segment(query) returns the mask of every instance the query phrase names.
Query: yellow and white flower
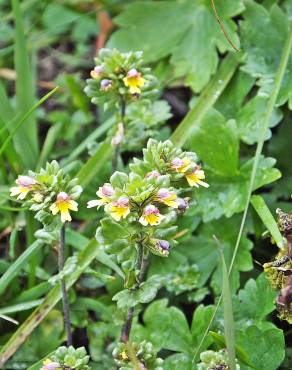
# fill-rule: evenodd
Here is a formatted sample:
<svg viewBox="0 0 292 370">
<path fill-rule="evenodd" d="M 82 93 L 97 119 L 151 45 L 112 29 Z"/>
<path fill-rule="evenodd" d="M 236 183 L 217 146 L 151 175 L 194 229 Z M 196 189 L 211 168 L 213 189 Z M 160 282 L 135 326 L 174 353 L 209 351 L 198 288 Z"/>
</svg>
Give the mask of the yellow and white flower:
<svg viewBox="0 0 292 370">
<path fill-rule="evenodd" d="M 168 206 L 174 208 L 178 208 L 177 195 L 166 188 L 162 188 L 158 190 L 155 200 Z"/>
<path fill-rule="evenodd" d="M 205 175 L 204 171 L 199 167 L 201 166 L 196 166 L 194 170 L 193 170 L 189 173 L 185 174 L 185 176 L 188 182 L 189 186 L 193 187 L 194 186 L 198 188 L 200 185 L 206 188 L 210 187 L 209 186 L 209 184 L 203 181 L 201 181 L 205 179 Z"/>
<path fill-rule="evenodd" d="M 43 360 L 43 365 L 41 369 L 39 370 L 57 370 L 61 369 L 61 365 L 57 362 L 54 362 L 48 358 L 44 362 Z"/>
<path fill-rule="evenodd" d="M 121 218 L 126 218 L 129 214 L 130 212 L 129 199 L 126 197 L 121 196 L 118 200 L 113 202 L 110 204 L 109 205 L 109 212 L 112 217 L 117 221 L 120 221 Z"/>
<path fill-rule="evenodd" d="M 180 173 L 184 173 L 190 168 L 191 162 L 189 158 L 185 157 L 181 159 L 177 157 L 173 159 L 171 163 L 172 168 L 176 170 L 176 172 Z"/>
<path fill-rule="evenodd" d="M 97 207 L 98 208 L 103 205 L 109 204 L 108 203 L 112 200 L 110 199 L 115 193 L 115 192 L 113 188 L 110 183 L 106 183 L 101 187 L 100 186 L 97 192 L 96 191 L 97 196 L 101 199 L 93 200 L 89 201 L 87 204 L 87 208 Z"/>
<path fill-rule="evenodd" d="M 160 223 L 165 216 L 161 215 L 158 208 L 155 206 L 151 204 L 146 206 L 141 217 L 140 216 L 139 221 L 143 226 L 147 226 L 148 224 L 152 226 L 160 224 Z"/>
<path fill-rule="evenodd" d="M 126 87 L 129 87 L 130 93 L 133 94 L 139 94 L 141 93 L 141 89 L 139 88 L 143 87 L 146 81 L 142 76 L 141 78 L 141 73 L 140 73 L 134 68 L 130 70 L 129 70 L 126 77 L 123 78 L 123 81 Z"/>
<path fill-rule="evenodd" d="M 72 219 L 69 210 L 74 211 L 78 211 L 78 205 L 76 201 L 72 200 L 68 194 L 64 192 L 60 192 L 57 196 L 57 198 L 55 202 L 50 206 L 50 209 L 53 215 L 56 215 L 59 211 L 61 215 L 61 220 L 64 224 L 67 221 L 71 221 Z"/>
<path fill-rule="evenodd" d="M 10 196 L 17 196 L 17 199 L 24 200 L 27 195 L 29 192 L 35 189 L 35 185 L 37 184 L 36 180 L 32 177 L 28 176 L 24 176 L 20 175 L 22 176 L 18 176 L 17 180 L 15 181 L 18 186 L 10 188 Z"/>
</svg>

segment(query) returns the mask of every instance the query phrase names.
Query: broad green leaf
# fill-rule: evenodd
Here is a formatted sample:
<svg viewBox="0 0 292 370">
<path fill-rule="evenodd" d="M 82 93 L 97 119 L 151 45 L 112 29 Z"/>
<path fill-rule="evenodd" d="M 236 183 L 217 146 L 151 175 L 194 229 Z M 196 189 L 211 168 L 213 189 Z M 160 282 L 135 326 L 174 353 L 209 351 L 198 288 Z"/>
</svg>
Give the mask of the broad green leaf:
<svg viewBox="0 0 292 370">
<path fill-rule="evenodd" d="M 278 370 L 281 364 L 284 359 L 285 353 L 285 349 L 284 336 L 282 330 L 274 328 L 274 329 L 261 330 L 256 326 L 251 326 L 246 329 L 239 332 L 238 337 L 238 343 L 250 357 L 252 364 L 259 370 Z M 242 369 L 247 370 L 250 368 L 244 365 L 243 364 Z"/>
<path fill-rule="evenodd" d="M 192 339 L 188 323 L 182 311 L 175 307 L 167 307 L 168 303 L 167 299 L 160 299 L 162 300 L 157 300 L 148 306 L 144 314 L 144 318 L 145 328 L 139 332 L 143 335 L 142 340 L 146 338 L 153 343 L 154 347 L 158 350 L 163 348 L 168 350 L 192 354 Z M 135 339 L 141 327 L 135 329 L 133 337 Z"/>
<path fill-rule="evenodd" d="M 114 221 L 110 218 L 106 218 L 101 220 L 102 231 L 102 235 L 104 238 L 105 244 L 110 244 L 115 242 L 116 240 L 125 238 L 128 234 L 128 231 L 122 226 L 118 223 Z"/>
<path fill-rule="evenodd" d="M 188 355 L 184 353 L 178 353 L 180 354 L 175 354 L 168 357 L 166 359 L 163 364 L 163 369 L 166 370 L 192 370 L 194 369 L 191 356 Z"/>
<path fill-rule="evenodd" d="M 208 82 L 211 76 L 216 70 L 218 59 L 216 48 L 223 52 L 230 48 L 216 21 L 209 1 L 196 2 L 190 0 L 174 1 L 167 3 L 160 1 L 151 2 L 141 1 L 130 4 L 124 10 L 115 20 L 120 29 L 113 34 L 108 45 L 125 51 L 134 50 L 143 50 L 146 62 L 152 62 L 171 55 L 170 62 L 174 67 L 178 76 L 186 76 L 186 84 L 191 86 L 196 91 L 200 91 Z M 238 44 L 238 39 L 235 32 L 237 26 L 230 18 L 241 13 L 244 9 L 242 0 L 226 0 L 223 7 L 219 2 L 218 10 L 225 27 L 231 38 Z"/>
<path fill-rule="evenodd" d="M 272 236 L 276 243 L 279 248 L 282 249 L 284 248 L 284 243 L 283 238 L 279 230 L 277 223 L 262 197 L 254 195 L 251 199 L 251 202 L 254 208 L 264 224 Z"/>
<path fill-rule="evenodd" d="M 239 142 L 235 121 L 230 121 L 226 122 L 223 116 L 216 111 L 212 110 L 203 118 L 199 124 L 194 127 L 191 137 L 187 142 L 187 147 L 195 151 L 206 166 L 210 167 L 215 172 L 222 176 L 231 177 L 237 174 L 238 168 Z"/>
<path fill-rule="evenodd" d="M 170 138 L 173 143 L 178 147 L 182 147 L 189 138 L 192 133 L 194 129 L 217 100 L 230 80 L 238 66 L 240 58 L 230 53 L 225 57 L 220 66 L 216 74 L 209 83 L 196 101 L 194 107 L 190 109 L 190 110 L 175 130 Z"/>
<path fill-rule="evenodd" d="M 194 347 L 194 351 L 199 344 L 202 338 L 203 334 L 207 327 L 208 323 L 210 320 L 214 312 L 214 306 L 207 306 L 199 305 L 196 309 L 193 316 L 192 321 L 191 330 L 192 336 L 192 340 Z M 208 335 L 207 339 L 205 340 L 204 345 L 202 349 L 202 351 L 209 347 L 212 342 L 213 342 L 212 338 Z"/>
<path fill-rule="evenodd" d="M 23 25 L 23 19 L 18 0 L 12 0 L 12 6 L 15 24 L 15 36 L 14 59 L 14 63 L 17 76 L 16 83 L 16 92 L 18 113 L 23 115 L 35 104 L 32 70 L 30 63 L 25 37 L 25 33 Z M 21 159 L 26 166 L 30 168 L 34 168 L 38 154 L 38 144 L 36 124 L 34 114 L 32 114 L 29 120 L 25 118 L 25 127 L 20 127 L 15 137 L 16 148 L 19 154 Z"/>
<path fill-rule="evenodd" d="M 270 286 L 266 278 L 264 272 L 255 280 L 250 278 L 245 285 L 244 289 L 241 289 L 238 294 L 238 299 L 234 302 L 236 322 L 238 323 L 239 328 L 248 325 L 252 324 L 256 325 L 260 328 L 265 328 L 273 326 L 273 324 L 267 322 L 267 317 L 271 312 L 275 310 L 275 306 L 274 302 L 277 294 Z"/>
<path fill-rule="evenodd" d="M 245 64 L 242 69 L 254 77 L 258 78 L 258 84 L 260 87 L 260 94 L 263 96 L 269 96 L 274 82 L 274 77 L 279 64 L 284 43 L 291 29 L 287 15 L 279 6 L 275 4 L 268 11 L 264 6 L 252 1 L 246 1 L 246 9 L 243 14 L 244 20 L 241 24 L 241 38 L 244 50 L 248 53 Z M 292 77 L 292 58 L 291 55 L 277 99 L 277 105 L 283 105 L 288 99 L 290 108 L 292 107 L 292 95 L 291 91 Z M 265 32 L 262 32 L 264 28 Z"/>
<path fill-rule="evenodd" d="M 252 99 L 237 112 L 236 118 L 238 129 L 238 133 L 242 141 L 250 145 L 255 144 L 257 140 L 262 127 L 264 114 L 266 110 L 267 104 L 267 98 L 259 96 Z M 271 128 L 275 126 L 280 122 L 282 118 L 282 114 L 280 110 L 275 108 L 272 113 L 269 125 L 270 129 Z M 269 129 L 266 133 L 265 141 L 266 140 L 270 139 L 272 134 Z"/>
</svg>

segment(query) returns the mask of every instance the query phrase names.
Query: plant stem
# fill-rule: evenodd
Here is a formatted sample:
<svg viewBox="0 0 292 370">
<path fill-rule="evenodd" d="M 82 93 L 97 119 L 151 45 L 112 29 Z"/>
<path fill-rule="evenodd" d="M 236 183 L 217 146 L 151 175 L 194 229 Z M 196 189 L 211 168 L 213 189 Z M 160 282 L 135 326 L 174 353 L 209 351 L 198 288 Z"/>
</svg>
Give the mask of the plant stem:
<svg viewBox="0 0 292 370">
<path fill-rule="evenodd" d="M 71 327 L 70 314 L 70 310 L 67 291 L 66 288 L 65 278 L 63 277 L 61 280 L 62 304 L 63 302 L 64 327 L 66 332 L 67 338 L 67 346 L 73 345 L 72 344 L 72 336 Z M 65 250 L 65 224 L 64 224 L 61 229 L 60 234 L 60 241 L 58 253 L 58 264 L 59 274 L 63 270 L 65 261 L 64 248 Z"/>
<path fill-rule="evenodd" d="M 135 267 L 136 270 L 139 270 L 139 273 L 135 287 L 133 288 L 134 290 L 139 289 L 140 285 L 143 281 L 145 276 L 147 265 L 147 261 L 145 257 L 144 259 L 144 248 L 140 243 L 138 246 L 137 257 Z M 120 341 L 126 343 L 129 341 L 129 337 L 132 325 L 133 318 L 134 312 L 134 307 L 130 307 L 128 310 L 126 320 L 122 328 L 120 339 Z"/>
<path fill-rule="evenodd" d="M 118 159 L 120 152 L 120 143 L 116 145 L 115 148 L 112 160 L 112 170 L 115 171 L 117 170 L 118 160 Z M 125 112 L 126 108 L 126 103 L 123 97 L 121 97 L 120 102 L 120 112 L 122 124 L 124 125 Z"/>
</svg>

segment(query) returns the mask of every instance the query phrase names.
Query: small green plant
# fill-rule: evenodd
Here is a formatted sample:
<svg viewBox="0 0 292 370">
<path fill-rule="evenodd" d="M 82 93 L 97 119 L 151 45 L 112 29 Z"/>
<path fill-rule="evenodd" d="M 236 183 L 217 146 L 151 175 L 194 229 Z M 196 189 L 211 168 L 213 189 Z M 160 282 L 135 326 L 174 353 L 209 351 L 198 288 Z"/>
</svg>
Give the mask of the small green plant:
<svg viewBox="0 0 292 370">
<path fill-rule="evenodd" d="M 58 348 L 54 353 L 50 355 L 50 358 L 48 358 L 43 361 L 43 365 L 40 370 L 82 370 L 91 370 L 91 366 L 88 366 L 89 358 L 84 347 L 82 347 L 75 349 L 72 346 L 66 347 L 63 346 Z"/>
</svg>

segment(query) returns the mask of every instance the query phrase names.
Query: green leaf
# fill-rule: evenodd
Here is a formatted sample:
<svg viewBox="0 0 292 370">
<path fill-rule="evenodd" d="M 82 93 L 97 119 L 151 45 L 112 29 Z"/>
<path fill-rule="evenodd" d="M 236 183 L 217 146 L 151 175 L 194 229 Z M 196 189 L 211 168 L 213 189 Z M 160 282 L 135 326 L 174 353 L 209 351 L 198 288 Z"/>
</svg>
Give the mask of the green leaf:
<svg viewBox="0 0 292 370">
<path fill-rule="evenodd" d="M 166 370 L 193 370 L 194 368 L 192 363 L 192 359 L 189 355 L 182 353 L 178 353 L 180 354 L 175 354 L 168 357 L 166 359 L 163 364 L 163 369 Z"/>
<path fill-rule="evenodd" d="M 275 74 L 279 64 L 283 46 L 287 37 L 291 31 L 287 14 L 277 5 L 273 4 L 269 10 L 256 2 L 252 1 L 246 1 L 246 9 L 243 14 L 244 20 L 241 25 L 241 38 L 244 49 L 247 54 L 246 62 L 242 69 L 254 77 L 258 78 L 258 84 L 260 88 L 259 94 L 263 96 L 269 96 L 273 85 Z M 290 55 L 290 59 L 277 99 L 277 105 L 283 105 L 288 99 L 290 108 L 292 107 L 292 95 L 291 91 L 292 77 L 292 59 Z M 261 32 L 264 28 L 265 32 Z"/>
<path fill-rule="evenodd" d="M 206 114 L 199 124 L 194 127 L 191 138 L 187 142 L 187 146 L 190 148 L 194 148 L 199 157 L 203 162 L 206 165 L 212 168 L 214 172 L 215 172 L 222 176 L 231 177 L 237 174 L 238 168 L 239 144 L 239 140 L 237 133 L 235 121 L 231 120 L 226 123 L 223 116 L 218 112 L 213 110 Z"/>
<path fill-rule="evenodd" d="M 14 305 L 0 308 L 0 314 L 9 314 L 18 312 L 22 312 L 30 309 L 40 305 L 43 301 L 42 299 L 38 300 L 30 301 L 22 303 L 21 303 Z"/>
<path fill-rule="evenodd" d="M 257 142 L 263 123 L 264 112 L 266 111 L 267 103 L 267 98 L 259 96 L 258 96 L 248 101 L 248 103 L 241 108 L 238 112 L 236 116 L 237 123 L 239 135 L 242 141 L 246 143 L 251 145 Z M 280 122 L 282 118 L 282 114 L 280 110 L 275 108 L 272 113 L 269 125 L 270 129 L 275 126 Z M 267 130 L 265 140 L 270 139 L 272 134 L 270 130 Z"/>
<path fill-rule="evenodd" d="M 222 250 L 220 249 L 220 253 L 222 266 L 222 295 L 223 307 L 224 327 L 224 331 L 228 356 L 230 370 L 236 370 L 235 345 L 235 336 L 234 321 L 232 304 L 232 300 L 230 288 L 229 278 L 227 268 Z M 219 245 L 220 248 L 222 247 Z"/>
<path fill-rule="evenodd" d="M 283 238 L 279 230 L 277 223 L 262 197 L 254 195 L 251 199 L 251 202 L 257 213 L 261 219 L 265 226 L 269 231 L 276 243 L 279 248 L 283 250 L 284 246 Z"/>
<path fill-rule="evenodd" d="M 25 33 L 23 25 L 23 21 L 21 11 L 18 0 L 12 0 L 12 5 L 15 23 L 15 38 L 14 61 L 17 76 L 16 83 L 16 88 L 17 106 L 19 114 L 23 114 L 31 108 L 35 104 L 32 71 L 30 64 L 25 37 Z M 17 132 L 15 138 L 16 148 L 22 161 L 27 167 L 34 168 L 38 154 L 38 144 L 36 124 L 34 116 L 33 114 L 28 121 L 27 117 L 24 123 L 25 123 L 25 127 L 20 128 L 18 134 Z"/>
<path fill-rule="evenodd" d="M 112 149 L 110 144 L 106 142 L 100 144 L 97 150 L 93 156 L 88 159 L 88 160 L 83 166 L 76 176 L 79 180 L 79 184 L 83 187 L 86 187 L 95 176 L 96 176 L 110 156 Z"/>
<path fill-rule="evenodd" d="M 193 348 L 192 343 L 192 339 L 188 323 L 182 311 L 175 307 L 167 307 L 168 302 L 165 298 L 154 302 L 147 308 L 144 314 L 144 321 L 147 332 L 143 332 L 149 341 L 153 343 L 154 347 L 158 350 L 162 348 L 174 351 L 186 353 L 192 353 Z"/>
<path fill-rule="evenodd" d="M 171 141 L 178 147 L 182 147 L 189 138 L 192 133 L 194 129 L 217 100 L 223 91 L 233 75 L 237 68 L 241 57 L 234 56 L 230 52 L 221 63 L 216 74 L 209 83 L 196 101 L 195 105 L 191 109 L 178 126 L 173 133 L 171 137 Z"/>
<path fill-rule="evenodd" d="M 60 286 L 58 283 L 49 293 L 35 311 L 28 317 L 0 350 L 0 366 L 2 367 L 7 361 L 17 350 L 25 340 L 61 299 L 61 291 Z M 99 249 L 95 240 L 91 240 L 88 244 L 78 255 L 78 265 L 76 270 L 71 275 L 66 278 L 66 286 L 68 290 L 77 280 L 99 253 Z"/>
<path fill-rule="evenodd" d="M 196 309 L 193 315 L 191 329 L 192 337 L 192 341 L 194 346 L 194 350 L 198 346 L 202 338 L 203 334 L 206 329 L 209 322 L 211 318 L 214 313 L 214 306 L 207 306 L 199 305 Z M 212 342 L 213 342 L 212 338 L 208 335 L 204 343 L 204 346 L 202 347 L 202 351 L 209 347 Z"/>
<path fill-rule="evenodd" d="M 115 20 L 120 29 L 113 34 L 108 45 L 125 51 L 140 50 L 144 52 L 146 62 L 152 62 L 171 55 L 170 62 L 174 67 L 177 76 L 186 76 L 186 84 L 192 87 L 196 92 L 201 90 L 208 82 L 211 76 L 216 70 L 218 61 L 217 46 L 222 53 L 230 48 L 215 19 L 210 2 L 196 2 L 188 0 L 170 2 L 166 7 L 163 1 L 150 2 L 142 1 L 129 4 L 125 9 Z M 238 44 L 238 39 L 235 32 L 236 24 L 229 19 L 244 10 L 242 0 L 226 0 L 223 7 L 219 2 L 218 10 L 225 27 L 233 40 Z M 163 36 L 163 42 L 160 41 Z"/>
<path fill-rule="evenodd" d="M 258 370 L 274 370 L 278 369 L 284 359 L 285 353 L 285 349 L 284 336 L 282 330 L 278 329 L 274 329 L 262 330 L 255 326 L 251 326 L 246 329 L 241 331 L 238 335 L 238 344 L 243 348 L 245 352 L 249 354 L 251 361 Z M 248 367 L 243 366 L 243 370 L 247 370 Z"/>
<path fill-rule="evenodd" d="M 5 273 L 1 276 L 0 281 L 0 295 L 3 294 L 3 293 L 9 284 L 17 275 L 20 271 L 33 257 L 41 247 L 42 243 L 38 241 L 36 241 L 31 245 L 19 256 L 17 260 L 13 262 Z"/>
<path fill-rule="evenodd" d="M 104 239 L 105 244 L 110 244 L 115 242 L 116 240 L 125 238 L 128 234 L 127 230 L 122 226 L 118 223 L 114 221 L 110 218 L 106 218 L 101 220 L 102 231 L 102 235 Z"/>
</svg>

